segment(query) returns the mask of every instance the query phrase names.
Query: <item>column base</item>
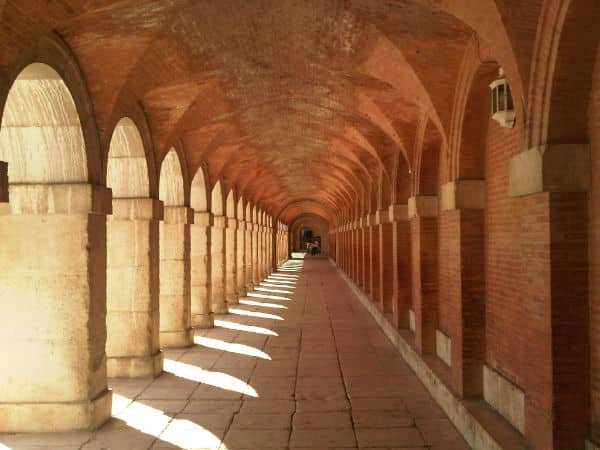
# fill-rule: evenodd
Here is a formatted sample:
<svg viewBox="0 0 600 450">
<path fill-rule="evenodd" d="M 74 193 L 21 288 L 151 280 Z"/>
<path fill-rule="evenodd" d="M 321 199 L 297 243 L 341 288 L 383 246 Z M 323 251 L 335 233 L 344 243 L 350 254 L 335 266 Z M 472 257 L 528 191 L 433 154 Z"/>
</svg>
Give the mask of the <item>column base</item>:
<svg viewBox="0 0 600 450">
<path fill-rule="evenodd" d="M 214 328 L 214 320 L 213 313 L 206 314 L 200 314 L 192 315 L 191 320 L 192 326 L 193 328 L 206 329 Z"/>
<path fill-rule="evenodd" d="M 238 289 L 238 299 L 247 295 L 247 293 L 246 288 L 242 288 Z"/>
<path fill-rule="evenodd" d="M 194 333 L 192 328 L 183 330 L 167 331 L 160 331 L 160 344 L 162 348 L 183 348 L 192 346 L 194 342 Z"/>
<path fill-rule="evenodd" d="M 111 416 L 112 398 L 112 392 L 106 389 L 94 399 L 78 402 L 0 403 L 0 433 L 7 433 L 67 432 L 85 430 L 95 430 L 105 423 Z"/>
<path fill-rule="evenodd" d="M 220 303 L 214 303 L 211 305 L 213 314 L 228 314 L 228 309 L 227 304 L 223 302 L 218 302 Z"/>
<path fill-rule="evenodd" d="M 255 284 L 251 282 L 247 284 L 245 289 L 246 293 L 245 295 L 247 295 L 247 293 L 253 291 L 254 289 Z"/>
<path fill-rule="evenodd" d="M 226 299 L 227 304 L 230 305 L 235 305 L 239 304 L 239 299 L 237 295 L 238 294 L 229 294 Z"/>
<path fill-rule="evenodd" d="M 146 356 L 107 357 L 107 373 L 108 377 L 113 378 L 121 377 L 126 378 L 131 378 L 156 377 L 163 372 L 163 353 L 159 351 L 156 355 Z"/>
</svg>

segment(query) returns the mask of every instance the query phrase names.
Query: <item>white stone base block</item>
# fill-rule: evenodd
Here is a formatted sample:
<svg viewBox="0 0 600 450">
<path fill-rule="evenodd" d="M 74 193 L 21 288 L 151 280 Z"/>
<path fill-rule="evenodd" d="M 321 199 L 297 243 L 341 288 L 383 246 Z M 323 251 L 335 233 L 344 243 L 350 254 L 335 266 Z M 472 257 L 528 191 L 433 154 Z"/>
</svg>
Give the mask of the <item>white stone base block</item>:
<svg viewBox="0 0 600 450">
<path fill-rule="evenodd" d="M 162 373 L 163 369 L 163 353 L 159 352 L 151 356 L 141 356 L 111 357 L 107 358 L 107 369 L 108 377 L 115 378 L 121 377 L 132 378 L 155 377 Z"/>
<path fill-rule="evenodd" d="M 485 364 L 483 370 L 484 398 L 486 402 L 496 410 L 517 429 L 522 433 L 524 432 L 525 420 L 525 394 L 522 390 L 500 374 Z"/>
<path fill-rule="evenodd" d="M 440 330 L 436 330 L 436 354 L 447 366 L 451 367 L 451 348 L 452 343 L 450 338 L 442 332 Z"/>
<path fill-rule="evenodd" d="M 112 391 L 106 390 L 97 397 L 91 401 L 71 402 L 25 403 L 0 403 L 0 433 L 65 432 L 83 430 L 93 430 L 98 428 L 106 422 L 111 416 L 112 398 Z"/>
</svg>

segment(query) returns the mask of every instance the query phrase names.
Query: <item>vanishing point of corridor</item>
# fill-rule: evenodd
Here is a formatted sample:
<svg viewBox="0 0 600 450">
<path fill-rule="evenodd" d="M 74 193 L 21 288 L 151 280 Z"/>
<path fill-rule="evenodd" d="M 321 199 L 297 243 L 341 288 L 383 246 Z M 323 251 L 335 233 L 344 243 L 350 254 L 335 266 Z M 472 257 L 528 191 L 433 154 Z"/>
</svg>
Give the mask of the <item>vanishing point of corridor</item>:
<svg viewBox="0 0 600 450">
<path fill-rule="evenodd" d="M 214 329 L 196 330 L 194 344 L 191 348 L 165 351 L 164 373 L 156 379 L 112 379 L 109 383 L 113 391 L 113 418 L 96 432 L 0 435 L 0 449 L 102 450 L 175 449 L 342 449 L 423 449 L 456 450 L 469 448 L 328 260 L 324 259 L 289 260 L 224 315 L 216 316 Z"/>
</svg>

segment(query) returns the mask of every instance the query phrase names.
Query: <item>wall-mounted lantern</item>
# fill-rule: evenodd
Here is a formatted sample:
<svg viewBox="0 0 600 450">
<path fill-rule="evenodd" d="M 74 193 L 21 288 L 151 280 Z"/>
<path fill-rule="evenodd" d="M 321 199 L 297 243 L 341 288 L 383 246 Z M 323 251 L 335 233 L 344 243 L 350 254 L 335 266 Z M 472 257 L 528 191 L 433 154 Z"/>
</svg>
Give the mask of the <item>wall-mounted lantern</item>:
<svg viewBox="0 0 600 450">
<path fill-rule="evenodd" d="M 515 124 L 515 114 L 512 96 L 509 85 L 502 68 L 499 68 L 499 78 L 492 82 L 489 86 L 491 88 L 492 100 L 492 119 L 499 123 L 502 127 L 512 128 Z"/>
</svg>

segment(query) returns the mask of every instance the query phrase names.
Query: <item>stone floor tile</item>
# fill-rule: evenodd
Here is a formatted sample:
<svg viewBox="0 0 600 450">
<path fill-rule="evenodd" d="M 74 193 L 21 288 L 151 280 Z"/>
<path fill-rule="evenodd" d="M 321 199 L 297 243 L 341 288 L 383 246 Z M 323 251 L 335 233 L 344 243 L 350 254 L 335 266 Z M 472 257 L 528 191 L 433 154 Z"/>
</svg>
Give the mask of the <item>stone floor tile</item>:
<svg viewBox="0 0 600 450">
<path fill-rule="evenodd" d="M 290 441 L 290 448 L 302 448 L 313 449 L 317 448 L 348 447 L 356 447 L 356 440 L 353 428 L 346 428 L 344 429 L 293 429 Z"/>
<path fill-rule="evenodd" d="M 416 419 L 416 426 L 421 432 L 426 444 L 431 445 L 437 445 L 441 447 L 452 445 L 457 448 L 462 448 L 468 450 L 469 447 L 465 444 L 462 437 L 451 422 L 447 418 L 435 419 L 426 418 L 428 419 Z"/>
<path fill-rule="evenodd" d="M 345 411 L 350 409 L 350 405 L 345 398 L 337 398 L 339 399 L 319 400 L 296 400 L 296 410 L 300 412 L 328 412 Z"/>
<path fill-rule="evenodd" d="M 184 408 L 183 413 L 195 414 L 198 413 L 225 414 L 234 413 L 240 411 L 242 401 L 230 400 L 190 400 L 187 406 Z"/>
<path fill-rule="evenodd" d="M 295 408 L 295 404 L 292 400 L 282 399 L 262 399 L 250 399 L 244 400 L 241 411 L 247 413 L 252 412 L 250 413 L 275 414 L 280 413 L 284 414 L 293 412 Z"/>
<path fill-rule="evenodd" d="M 352 421 L 349 412 L 296 412 L 294 415 L 292 424 L 294 429 L 327 429 L 352 428 Z"/>
<path fill-rule="evenodd" d="M 246 429 L 232 429 L 225 435 L 224 444 L 229 449 L 248 448 L 267 449 L 287 447 L 289 436 L 289 430 L 254 429 L 250 430 Z"/>
<path fill-rule="evenodd" d="M 352 413 L 353 421 L 356 428 L 379 428 L 402 427 L 412 427 L 415 423 L 413 418 L 403 409 L 399 410 L 385 411 L 366 411 L 354 410 Z"/>
<path fill-rule="evenodd" d="M 360 447 L 375 447 L 379 446 L 388 447 L 399 447 L 420 446 L 424 446 L 424 441 L 419 431 L 416 427 L 403 427 L 399 428 L 357 428 L 356 430 L 358 441 Z"/>
<path fill-rule="evenodd" d="M 408 411 L 403 400 L 399 398 L 353 398 L 351 401 L 352 409 L 359 411 Z"/>
<path fill-rule="evenodd" d="M 239 413 L 235 415 L 232 425 L 231 424 L 232 429 L 291 429 L 291 414 L 266 414 L 244 413 Z"/>
</svg>

